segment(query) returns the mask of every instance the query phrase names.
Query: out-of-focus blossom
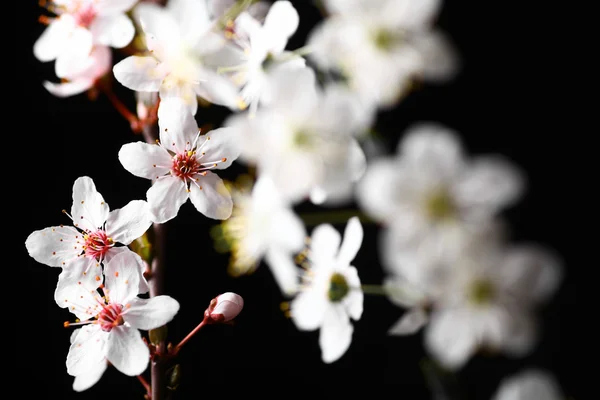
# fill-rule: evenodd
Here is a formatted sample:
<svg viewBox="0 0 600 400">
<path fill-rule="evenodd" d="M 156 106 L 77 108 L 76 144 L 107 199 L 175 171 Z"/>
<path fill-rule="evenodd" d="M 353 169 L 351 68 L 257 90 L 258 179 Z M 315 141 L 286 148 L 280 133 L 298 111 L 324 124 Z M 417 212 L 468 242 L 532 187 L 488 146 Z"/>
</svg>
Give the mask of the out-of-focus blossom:
<svg viewBox="0 0 600 400">
<path fill-rule="evenodd" d="M 199 212 L 210 218 L 217 219 L 228 219 L 233 208 L 231 196 L 220 177 L 211 170 L 228 168 L 239 155 L 239 141 L 232 129 L 224 128 L 216 129 L 206 134 L 201 135 L 194 117 L 185 103 L 178 99 L 171 99 L 159 107 L 158 114 L 159 133 L 160 141 L 156 144 L 137 142 L 124 145 L 120 150 L 118 156 L 124 168 L 136 176 L 153 180 L 153 184 L 146 194 L 153 220 L 157 223 L 163 223 L 175 217 L 183 204 L 189 199 Z"/>
<path fill-rule="evenodd" d="M 306 234 L 303 223 L 281 196 L 269 177 L 260 177 L 251 190 L 232 190 L 234 207 L 231 217 L 213 230 L 217 249 L 231 251 L 229 272 L 234 276 L 250 273 L 256 269 L 263 257 L 269 266 L 274 277 L 282 292 L 287 295 L 292 294 L 297 290 L 298 272 L 293 260 L 295 254 L 302 250 Z"/>
<path fill-rule="evenodd" d="M 142 339 L 139 329 L 148 330 L 157 328 L 171 321 L 179 309 L 179 303 L 171 297 L 162 295 L 146 299 L 138 298 L 139 276 L 132 267 L 136 261 L 132 252 L 122 252 L 106 263 L 104 269 L 105 277 L 103 291 L 104 296 L 93 287 L 88 287 L 83 281 L 81 284 L 75 283 L 76 290 L 63 300 L 69 308 L 82 322 L 71 324 L 65 322 L 65 326 L 84 325 L 74 338 L 67 356 L 67 372 L 73 376 L 85 375 L 89 376 L 99 372 L 101 363 L 106 359 L 121 372 L 127 375 L 133 376 L 141 374 L 148 365 L 150 353 L 147 345 Z"/>
<path fill-rule="evenodd" d="M 297 12 L 290 2 L 281 0 L 275 2 L 270 8 L 263 25 L 247 12 L 243 12 L 237 17 L 233 26 L 232 40 L 244 50 L 241 56 L 243 62 L 239 65 L 229 68 L 232 73 L 231 78 L 234 82 L 242 87 L 241 95 L 245 103 L 249 104 L 251 114 L 255 112 L 260 102 L 266 102 L 270 100 L 264 96 L 268 92 L 265 88 L 269 81 L 266 75 L 277 68 L 305 68 L 305 59 L 285 50 L 288 40 L 295 32 L 299 23 L 299 17 Z"/>
<path fill-rule="evenodd" d="M 537 245 L 507 245 L 479 238 L 475 239 L 454 258 L 446 260 L 447 288 L 434 305 L 430 322 L 426 329 L 425 340 L 426 348 L 445 367 L 455 369 L 462 367 L 475 352 L 481 349 L 504 353 L 510 356 L 519 357 L 526 355 L 535 345 L 537 336 L 536 308 L 553 294 L 561 280 L 562 268 L 558 259 L 552 252 Z"/>
<path fill-rule="evenodd" d="M 563 400 L 566 398 L 562 393 L 558 384 L 550 373 L 546 371 L 537 369 L 528 369 L 502 380 L 493 400 Z"/>
<path fill-rule="evenodd" d="M 256 165 L 259 176 L 269 176 L 283 195 L 295 203 L 309 196 L 314 203 L 345 201 L 351 196 L 354 182 L 362 176 L 365 168 L 365 156 L 354 136 L 369 126 L 373 116 L 372 109 L 363 105 L 361 101 L 345 88 L 338 86 L 329 86 L 323 91 L 317 89 L 314 72 L 308 68 L 295 69 L 281 69 L 270 74 L 269 107 L 261 107 L 253 117 L 243 114 L 234 115 L 226 123 L 242 132 L 242 152 L 239 160 Z"/>
<path fill-rule="evenodd" d="M 125 13 L 138 1 L 136 0 L 56 0 L 48 3 L 48 9 L 58 15 L 48 20 L 48 26 L 34 45 L 34 54 L 41 62 L 56 60 L 55 71 L 59 78 L 72 79 L 90 69 L 90 61 L 104 62 L 104 59 L 97 59 L 89 56 L 94 46 L 106 46 L 121 48 L 129 44 L 133 38 L 135 31 L 133 23 Z"/>
<path fill-rule="evenodd" d="M 214 19 L 221 18 L 225 18 L 232 11 L 244 3 L 237 0 L 207 0 L 210 17 Z M 254 0 L 245 8 L 244 12 L 249 13 L 252 17 L 261 22 L 263 22 L 271 6 L 271 3 L 266 1 L 258 1 Z"/>
<path fill-rule="evenodd" d="M 494 222 L 494 218 L 502 208 L 510 205 L 518 199 L 524 187 L 524 180 L 520 171 L 507 161 L 498 156 L 486 156 L 469 159 L 465 157 L 457 135 L 449 129 L 434 124 L 420 124 L 409 129 L 400 143 L 396 157 L 373 160 L 357 187 L 357 202 L 365 212 L 388 227 L 382 237 L 382 259 L 385 264 L 401 269 L 410 264 L 433 265 L 460 250 L 465 240 L 488 229 Z M 423 284 L 423 277 L 438 278 L 435 274 L 429 274 L 427 268 L 413 268 L 413 276 L 402 275 L 414 284 Z"/>
<path fill-rule="evenodd" d="M 329 224 L 323 224 L 316 227 L 311 237 L 309 251 L 307 255 L 308 262 L 299 294 L 291 303 L 291 319 L 300 330 L 311 330 L 320 329 L 319 340 L 323 362 L 331 363 L 339 359 L 348 349 L 352 340 L 353 326 L 349 319 L 360 320 L 363 310 L 363 292 L 356 268 L 350 264 L 355 257 L 362 243 L 363 235 L 362 225 L 356 216 L 348 220 L 342 244 L 339 233 Z"/>
<path fill-rule="evenodd" d="M 48 81 L 44 81 L 43 85 L 49 92 L 58 97 L 66 97 L 82 93 L 90 89 L 95 85 L 96 81 L 109 72 L 112 66 L 112 57 L 110 48 L 103 46 L 95 46 L 85 61 L 82 62 L 82 68 L 71 75 L 63 77 L 61 84 Z"/>
<path fill-rule="evenodd" d="M 226 292 L 216 297 L 215 299 L 214 307 L 210 311 L 210 316 L 213 321 L 218 322 L 229 322 L 239 315 L 243 308 L 244 302 L 242 297 L 232 292 Z"/>
<path fill-rule="evenodd" d="M 100 380 L 108 366 L 108 363 L 106 359 L 99 359 L 95 365 L 91 365 L 88 371 L 77 376 L 76 375 L 73 384 L 73 390 L 79 392 L 85 391 L 93 386 Z M 70 340 L 70 344 L 73 344 L 75 342 L 77 335 L 84 331 L 81 329 L 76 329 L 72 334 Z"/>
<path fill-rule="evenodd" d="M 184 101 L 194 116 L 197 110 L 197 95 L 213 103 L 226 106 L 236 110 L 244 106 L 234 84 L 227 78 L 218 74 L 213 66 L 228 65 L 226 59 L 233 56 L 226 40 L 213 31 L 214 25 L 210 19 L 205 1 L 189 0 L 170 0 L 165 8 L 154 4 L 142 3 L 134 8 L 134 15 L 144 31 L 149 56 L 130 56 L 114 66 L 113 71 L 116 78 L 120 83 L 132 90 L 148 92 L 159 92 L 162 106 L 168 99 L 178 98 Z"/>
<path fill-rule="evenodd" d="M 92 179 L 88 177 L 79 177 L 73 185 L 73 203 L 70 216 L 73 221 L 73 227 L 61 225 L 47 228 L 33 232 L 28 237 L 25 244 L 30 256 L 39 262 L 52 267 L 63 267 L 55 293 L 55 299 L 60 307 L 65 307 L 64 298 L 74 291 L 79 282 L 85 283 L 87 287 L 98 288 L 102 283 L 102 272 L 101 263 L 109 261 L 121 253 L 130 253 L 135 261 L 129 265 L 138 276 L 140 294 L 148 291 L 147 282 L 143 275 L 146 266 L 141 258 L 126 246 L 145 233 L 152 223 L 148 205 L 145 201 L 137 200 L 132 201 L 122 208 L 111 211 L 96 187 Z"/>
<path fill-rule="evenodd" d="M 389 107 L 396 103 L 414 78 L 435 80 L 448 79 L 454 75 L 458 66 L 457 58 L 449 41 L 441 32 L 432 29 L 431 25 L 441 6 L 441 0 L 333 0 L 324 2 L 331 15 L 313 30 L 308 40 L 309 45 L 314 50 L 311 56 L 322 69 L 341 71 L 350 86 L 366 99 L 380 106 Z"/>
</svg>

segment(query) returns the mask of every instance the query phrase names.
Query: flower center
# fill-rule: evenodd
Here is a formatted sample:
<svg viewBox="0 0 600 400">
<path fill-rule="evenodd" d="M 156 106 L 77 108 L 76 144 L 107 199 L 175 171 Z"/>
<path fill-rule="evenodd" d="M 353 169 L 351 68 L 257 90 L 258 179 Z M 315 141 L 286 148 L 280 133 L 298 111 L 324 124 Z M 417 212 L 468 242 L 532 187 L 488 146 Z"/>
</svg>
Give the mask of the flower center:
<svg viewBox="0 0 600 400">
<path fill-rule="evenodd" d="M 173 157 L 172 162 L 171 173 L 175 176 L 179 177 L 184 180 L 189 179 L 193 179 L 193 176 L 199 173 L 201 165 L 197 160 L 195 151 L 185 151 L 187 152 L 180 153 Z"/>
<path fill-rule="evenodd" d="M 490 303 L 493 299 L 495 295 L 495 289 L 491 282 L 486 280 L 475 280 L 471 285 L 469 289 L 469 298 L 472 303 L 479 306 L 486 305 Z"/>
<path fill-rule="evenodd" d="M 443 190 L 439 190 L 430 194 L 427 198 L 425 202 L 425 210 L 430 219 L 435 221 L 439 221 L 451 218 L 456 212 L 456 208 L 451 197 L 447 191 Z"/>
<path fill-rule="evenodd" d="M 114 246 L 114 242 L 112 238 L 108 237 L 107 233 L 103 230 L 97 230 L 97 231 L 84 235 L 85 242 L 83 247 L 85 256 L 92 257 L 99 260 L 105 255 L 108 250 Z"/>
<path fill-rule="evenodd" d="M 73 14 L 74 17 L 78 25 L 85 28 L 88 28 L 94 20 L 97 14 L 96 10 L 93 3 L 89 3 L 80 5 Z"/>
<path fill-rule="evenodd" d="M 345 277 L 339 273 L 333 273 L 330 279 L 330 283 L 328 293 L 328 297 L 331 302 L 338 302 L 342 300 L 347 295 L 349 291 L 349 287 Z"/>
<path fill-rule="evenodd" d="M 98 323 L 103 331 L 110 332 L 115 326 L 123 325 L 124 321 L 121 314 L 124 307 L 120 304 L 109 304 L 99 313 L 98 318 Z"/>
</svg>

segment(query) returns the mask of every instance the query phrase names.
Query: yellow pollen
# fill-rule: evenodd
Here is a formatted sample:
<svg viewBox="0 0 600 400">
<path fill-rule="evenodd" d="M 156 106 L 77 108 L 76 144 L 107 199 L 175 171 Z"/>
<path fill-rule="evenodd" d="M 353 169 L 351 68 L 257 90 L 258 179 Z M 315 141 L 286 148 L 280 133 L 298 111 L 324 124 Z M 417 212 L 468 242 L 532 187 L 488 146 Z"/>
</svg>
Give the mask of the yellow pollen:
<svg viewBox="0 0 600 400">
<path fill-rule="evenodd" d="M 192 151 L 188 151 L 187 153 L 188 157 L 191 157 L 194 153 Z"/>
</svg>

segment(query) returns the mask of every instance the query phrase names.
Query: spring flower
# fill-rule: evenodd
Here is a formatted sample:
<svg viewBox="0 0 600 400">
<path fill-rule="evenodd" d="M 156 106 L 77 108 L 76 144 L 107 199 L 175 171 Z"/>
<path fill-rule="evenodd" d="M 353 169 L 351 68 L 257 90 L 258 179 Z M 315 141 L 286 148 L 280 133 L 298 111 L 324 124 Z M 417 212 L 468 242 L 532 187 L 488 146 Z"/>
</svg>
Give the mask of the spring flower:
<svg viewBox="0 0 600 400">
<path fill-rule="evenodd" d="M 234 276 L 250 273 L 256 269 L 263 258 L 269 266 L 274 277 L 282 292 L 288 295 L 297 292 L 297 268 L 293 261 L 294 255 L 303 249 L 306 235 L 304 226 L 299 217 L 295 215 L 289 204 L 282 198 L 271 180 L 267 177 L 260 177 L 251 190 L 246 188 L 233 190 L 234 207 L 231 217 L 211 232 L 216 241 L 217 250 L 231 251 L 229 273 Z"/>
<path fill-rule="evenodd" d="M 56 18 L 43 18 L 48 22 L 48 26 L 34 44 L 34 54 L 41 62 L 56 60 L 55 69 L 57 76 L 61 78 L 68 78 L 81 74 L 83 70 L 89 69 L 90 55 L 94 46 L 108 46 L 116 48 L 121 48 L 129 44 L 134 37 L 135 29 L 132 22 L 125 14 L 138 0 L 56 0 L 47 2 L 47 9 L 56 14 Z"/>
<path fill-rule="evenodd" d="M 108 363 L 106 359 L 99 359 L 95 365 L 92 365 L 88 371 L 77 376 L 76 375 L 73 384 L 73 390 L 79 392 L 85 391 L 95 385 L 101 378 L 108 367 Z M 87 330 L 81 329 L 76 329 L 72 334 L 70 339 L 70 343 L 73 344 L 79 334 L 87 335 Z"/>
<path fill-rule="evenodd" d="M 235 133 L 232 129 L 222 128 L 214 130 L 207 134 L 201 135 L 194 117 L 183 101 L 174 98 L 160 105 L 158 112 L 158 117 L 160 141 L 156 144 L 137 142 L 124 145 L 119 152 L 119 159 L 125 169 L 137 176 L 153 180 L 153 184 L 147 192 L 147 198 L 154 222 L 163 223 L 175 217 L 181 205 L 189 199 L 199 212 L 210 218 L 217 219 L 226 219 L 231 215 L 232 199 L 222 180 L 211 170 L 228 168 L 239 155 L 239 150 Z"/>
<path fill-rule="evenodd" d="M 562 400 L 566 398 L 562 393 L 557 383 L 551 374 L 547 371 L 536 369 L 527 369 L 515 375 L 503 379 L 493 399 L 494 400 Z"/>
<path fill-rule="evenodd" d="M 323 362 L 331 363 L 339 359 L 347 350 L 351 343 L 354 328 L 349 319 L 360 320 L 363 309 L 363 294 L 356 268 L 350 265 L 361 245 L 363 237 L 362 227 L 357 217 L 348 220 L 342 244 L 339 233 L 329 224 L 323 224 L 314 229 L 310 242 L 310 248 L 307 257 L 309 261 L 300 293 L 291 303 L 291 319 L 300 330 L 314 330 L 320 328 L 319 339 Z"/>
<path fill-rule="evenodd" d="M 213 103 L 227 106 L 235 110 L 245 107 L 238 94 L 237 88 L 225 77 L 218 75 L 213 65 L 220 66 L 221 61 L 228 57 L 228 47 L 224 39 L 212 31 L 213 27 L 204 1 L 188 0 L 170 0 L 165 8 L 155 4 L 143 3 L 134 8 L 134 15 L 144 30 L 146 42 L 150 56 L 130 56 L 114 66 L 113 71 L 116 79 L 131 90 L 149 92 L 159 92 L 161 100 L 179 98 L 185 102 L 194 116 L 197 110 L 197 95 Z"/>
<path fill-rule="evenodd" d="M 242 311 L 244 304 L 243 297 L 229 291 L 218 296 L 214 300 L 214 306 L 212 301 L 209 309 L 210 313 L 209 314 L 212 320 L 216 322 L 228 322 L 234 319 Z"/>
<path fill-rule="evenodd" d="M 171 321 L 180 308 L 177 301 L 168 296 L 156 296 L 149 299 L 138 298 L 139 275 L 132 266 L 137 262 L 132 252 L 122 252 L 106 263 L 104 270 L 105 275 L 103 291 L 103 296 L 97 289 L 76 284 L 78 291 L 74 291 L 64 301 L 81 322 L 73 323 L 65 323 L 65 327 L 83 325 L 71 344 L 67 358 L 67 372 L 74 377 L 99 371 L 99 365 L 106 359 L 122 373 L 132 376 L 140 374 L 145 370 L 149 362 L 149 350 L 138 329 L 148 330 L 157 328 Z"/>
</svg>

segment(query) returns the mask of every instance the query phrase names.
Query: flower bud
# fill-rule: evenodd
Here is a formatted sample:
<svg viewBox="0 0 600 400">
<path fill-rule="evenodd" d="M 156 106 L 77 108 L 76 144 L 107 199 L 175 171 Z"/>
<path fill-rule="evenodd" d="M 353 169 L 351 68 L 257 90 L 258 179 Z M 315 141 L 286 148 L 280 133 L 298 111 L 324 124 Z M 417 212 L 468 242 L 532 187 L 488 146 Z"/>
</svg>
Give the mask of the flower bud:
<svg viewBox="0 0 600 400">
<path fill-rule="evenodd" d="M 216 322 L 228 322 L 235 318 L 242 310 L 244 302 L 242 297 L 232 292 L 228 292 L 220 295 L 213 299 L 209 308 L 210 318 Z"/>
</svg>

